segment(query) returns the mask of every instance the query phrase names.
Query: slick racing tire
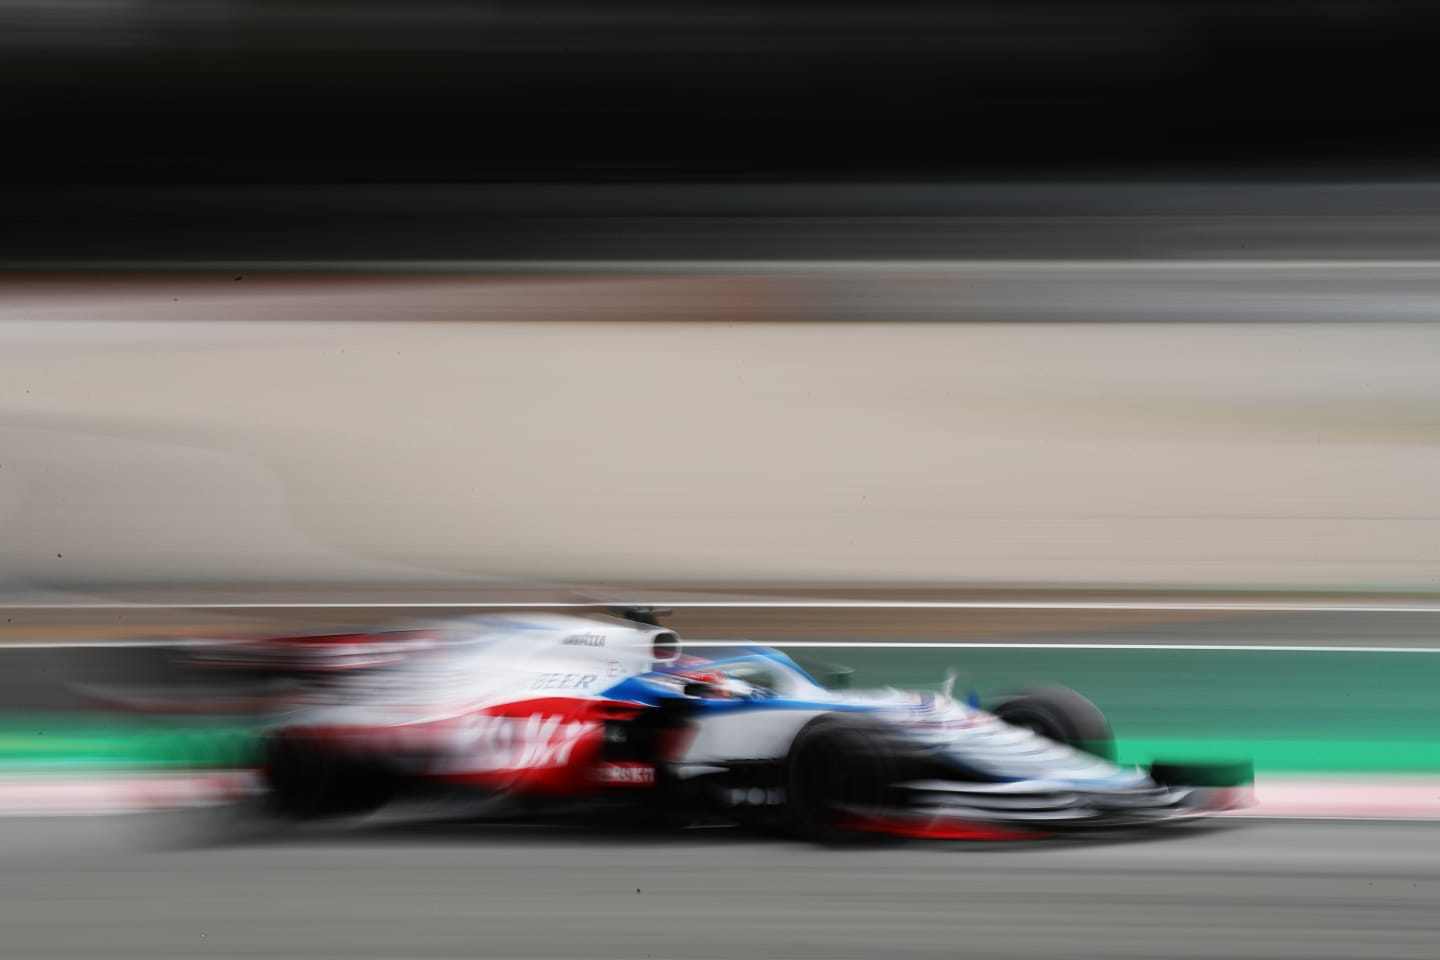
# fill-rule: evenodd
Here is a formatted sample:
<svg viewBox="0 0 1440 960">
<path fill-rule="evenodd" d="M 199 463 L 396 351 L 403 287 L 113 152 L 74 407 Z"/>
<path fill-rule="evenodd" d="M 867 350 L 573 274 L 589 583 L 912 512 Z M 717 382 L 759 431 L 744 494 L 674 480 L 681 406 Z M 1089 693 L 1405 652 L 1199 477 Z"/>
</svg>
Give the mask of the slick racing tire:
<svg viewBox="0 0 1440 960">
<path fill-rule="evenodd" d="M 785 772 L 786 806 L 785 815 L 787 831 L 821 841 L 849 840 L 862 836 L 855 824 L 869 813 L 894 808 L 894 785 L 901 767 L 903 747 L 883 725 L 866 717 L 834 714 L 818 717 L 803 728 L 796 737 L 787 758 Z"/>
<path fill-rule="evenodd" d="M 1107 760 L 1115 759 L 1114 735 L 1102 711 L 1092 702 L 1074 690 L 1061 686 L 1048 686 L 1023 692 L 1002 701 L 991 708 L 992 713 L 1008 724 L 1030 730 L 1053 741 L 1071 746 Z"/>
<path fill-rule="evenodd" d="M 262 773 L 268 792 L 269 807 L 273 812 L 290 819 L 302 820 L 361 815 L 372 812 L 388 802 L 392 793 L 390 778 L 382 771 L 358 759 L 325 748 L 307 738 L 281 735 L 266 740 L 262 757 Z"/>
</svg>

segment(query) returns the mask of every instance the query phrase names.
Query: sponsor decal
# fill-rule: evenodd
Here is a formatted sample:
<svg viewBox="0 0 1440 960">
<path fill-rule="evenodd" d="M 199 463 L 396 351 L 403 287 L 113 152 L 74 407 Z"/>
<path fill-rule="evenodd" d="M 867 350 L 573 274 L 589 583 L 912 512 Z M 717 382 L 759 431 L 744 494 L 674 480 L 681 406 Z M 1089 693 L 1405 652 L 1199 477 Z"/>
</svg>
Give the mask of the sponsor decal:
<svg viewBox="0 0 1440 960">
<path fill-rule="evenodd" d="M 582 633 L 567 636 L 562 639 L 562 645 L 574 646 L 597 647 L 605 647 L 606 639 L 603 634 L 595 633 Z"/>
<path fill-rule="evenodd" d="M 596 769 L 596 778 L 602 782 L 614 784 L 647 786 L 655 784 L 655 770 L 653 766 L 646 765 L 607 764 Z"/>
<path fill-rule="evenodd" d="M 597 678 L 595 674 L 557 673 L 541 673 L 538 678 L 530 687 L 534 690 L 587 690 Z"/>
<path fill-rule="evenodd" d="M 470 770 L 510 770 L 545 767 L 557 767 L 567 764 L 576 745 L 588 734 L 599 729 L 598 722 L 583 720 L 566 720 L 560 716 L 535 713 L 525 717 L 513 717 L 471 714 L 459 731 L 457 745 L 467 753 L 465 765 Z"/>
<path fill-rule="evenodd" d="M 607 671 L 607 677 L 615 677 L 620 675 L 622 671 L 621 665 L 619 661 L 614 659 L 608 660 Z"/>
<path fill-rule="evenodd" d="M 783 789 L 777 788 L 767 788 L 756 786 L 750 787 L 734 787 L 727 789 L 721 794 L 722 802 L 731 807 L 754 806 L 775 806 L 783 803 L 785 798 Z"/>
</svg>

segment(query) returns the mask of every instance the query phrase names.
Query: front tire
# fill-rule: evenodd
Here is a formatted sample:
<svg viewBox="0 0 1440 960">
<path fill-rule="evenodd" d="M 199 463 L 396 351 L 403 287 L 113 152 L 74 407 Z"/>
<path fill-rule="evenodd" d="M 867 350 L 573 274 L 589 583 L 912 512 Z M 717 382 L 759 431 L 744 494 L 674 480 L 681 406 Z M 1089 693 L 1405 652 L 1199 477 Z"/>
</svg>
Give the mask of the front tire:
<svg viewBox="0 0 1440 960">
<path fill-rule="evenodd" d="M 1027 691 L 1002 701 L 990 709 L 992 713 L 1006 723 L 1029 730 L 1056 742 L 1071 746 L 1107 760 L 1114 760 L 1116 755 L 1113 731 L 1103 713 L 1092 701 L 1068 687 L 1049 686 Z"/>
<path fill-rule="evenodd" d="M 856 821 L 868 811 L 886 810 L 894 805 L 893 792 L 901 762 L 901 751 L 895 737 L 880 722 L 856 716 L 826 715 L 811 721 L 795 736 L 785 766 L 786 820 L 792 831 L 812 839 L 830 841 L 856 837 Z"/>
</svg>

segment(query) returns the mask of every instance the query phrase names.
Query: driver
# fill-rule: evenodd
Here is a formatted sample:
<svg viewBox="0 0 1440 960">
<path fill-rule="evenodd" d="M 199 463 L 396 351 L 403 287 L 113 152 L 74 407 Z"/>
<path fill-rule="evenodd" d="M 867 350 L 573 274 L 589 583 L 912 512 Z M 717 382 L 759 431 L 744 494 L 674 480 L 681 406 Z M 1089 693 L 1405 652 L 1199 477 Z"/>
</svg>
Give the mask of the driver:
<svg viewBox="0 0 1440 960">
<path fill-rule="evenodd" d="M 758 689 L 745 681 L 720 671 L 709 670 L 688 672 L 681 674 L 687 681 L 685 689 L 686 694 L 701 699 L 752 699 L 756 694 Z"/>
</svg>

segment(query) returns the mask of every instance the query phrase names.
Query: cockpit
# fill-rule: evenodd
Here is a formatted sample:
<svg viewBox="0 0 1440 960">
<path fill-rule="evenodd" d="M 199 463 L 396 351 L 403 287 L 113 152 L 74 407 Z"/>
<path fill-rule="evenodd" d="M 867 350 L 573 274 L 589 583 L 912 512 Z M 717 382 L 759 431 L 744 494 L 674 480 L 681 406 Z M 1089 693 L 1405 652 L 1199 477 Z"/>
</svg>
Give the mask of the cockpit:
<svg viewBox="0 0 1440 960">
<path fill-rule="evenodd" d="M 772 654 L 746 653 L 736 656 L 723 656 L 717 659 L 670 668 L 665 673 L 684 680 L 683 694 L 701 699 L 729 699 L 758 700 L 824 697 L 828 693 L 798 666 L 786 658 Z"/>
</svg>

